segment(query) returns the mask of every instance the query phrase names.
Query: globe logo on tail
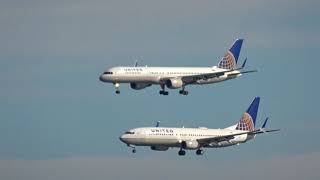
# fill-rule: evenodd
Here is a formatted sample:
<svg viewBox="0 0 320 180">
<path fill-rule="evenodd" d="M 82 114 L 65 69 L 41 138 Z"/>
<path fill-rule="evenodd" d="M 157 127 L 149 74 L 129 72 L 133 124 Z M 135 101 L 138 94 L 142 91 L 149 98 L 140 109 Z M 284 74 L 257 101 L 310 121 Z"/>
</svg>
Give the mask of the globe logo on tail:
<svg viewBox="0 0 320 180">
<path fill-rule="evenodd" d="M 245 112 L 237 125 L 236 130 L 248 131 L 252 131 L 254 130 L 254 126 L 252 117 L 246 112 Z"/>
<path fill-rule="evenodd" d="M 224 56 L 220 62 L 219 61 L 218 67 L 224 69 L 235 69 L 236 65 L 235 59 L 233 55 L 229 50 Z"/>
</svg>

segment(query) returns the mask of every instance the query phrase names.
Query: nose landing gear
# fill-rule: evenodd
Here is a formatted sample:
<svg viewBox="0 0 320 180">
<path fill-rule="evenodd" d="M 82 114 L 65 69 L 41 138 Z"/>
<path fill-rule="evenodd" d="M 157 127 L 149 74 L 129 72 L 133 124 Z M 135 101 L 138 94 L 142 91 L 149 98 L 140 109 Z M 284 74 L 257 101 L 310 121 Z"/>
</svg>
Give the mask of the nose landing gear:
<svg viewBox="0 0 320 180">
<path fill-rule="evenodd" d="M 120 94 L 120 84 L 118 83 L 114 83 L 114 85 L 116 89 L 115 93 L 116 91 L 116 94 Z"/>
<path fill-rule="evenodd" d="M 128 144 L 126 145 L 131 148 L 132 148 L 132 153 L 136 153 L 136 149 L 135 146 Z"/>
</svg>

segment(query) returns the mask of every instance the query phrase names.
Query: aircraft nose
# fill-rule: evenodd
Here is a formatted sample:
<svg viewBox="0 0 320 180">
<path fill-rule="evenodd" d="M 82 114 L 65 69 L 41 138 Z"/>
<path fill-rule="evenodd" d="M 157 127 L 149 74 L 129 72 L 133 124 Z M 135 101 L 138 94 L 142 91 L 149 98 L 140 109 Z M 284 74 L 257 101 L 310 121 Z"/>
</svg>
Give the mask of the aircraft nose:
<svg viewBox="0 0 320 180">
<path fill-rule="evenodd" d="M 102 75 L 104 74 L 100 75 L 99 80 L 103 82 L 104 82 L 104 75 Z"/>
<path fill-rule="evenodd" d="M 122 142 L 126 143 L 126 137 L 125 139 L 124 135 L 120 136 L 119 138 Z"/>
</svg>

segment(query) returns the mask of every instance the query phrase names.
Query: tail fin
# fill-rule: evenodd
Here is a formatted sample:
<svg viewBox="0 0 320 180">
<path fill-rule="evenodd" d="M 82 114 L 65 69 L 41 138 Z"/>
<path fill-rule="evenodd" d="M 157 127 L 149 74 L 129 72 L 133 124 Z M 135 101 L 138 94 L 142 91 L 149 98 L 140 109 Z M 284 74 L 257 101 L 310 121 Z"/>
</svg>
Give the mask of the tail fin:
<svg viewBox="0 0 320 180">
<path fill-rule="evenodd" d="M 236 40 L 231 47 L 226 53 L 222 59 L 220 60 L 218 64 L 218 68 L 227 69 L 235 69 L 240 53 L 243 41 L 243 39 L 236 39 Z"/>
<path fill-rule="evenodd" d="M 257 115 L 259 106 L 260 98 L 261 97 L 256 97 L 251 104 L 238 123 L 236 127 L 236 130 L 251 131 L 253 131 L 255 126 L 256 120 Z"/>
</svg>

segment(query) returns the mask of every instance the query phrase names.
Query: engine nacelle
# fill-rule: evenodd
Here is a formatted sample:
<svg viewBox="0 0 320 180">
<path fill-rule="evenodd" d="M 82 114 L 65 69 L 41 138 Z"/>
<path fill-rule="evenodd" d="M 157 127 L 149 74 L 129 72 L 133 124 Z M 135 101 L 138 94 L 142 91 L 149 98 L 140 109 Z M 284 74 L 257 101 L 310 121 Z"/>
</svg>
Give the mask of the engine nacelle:
<svg viewBox="0 0 320 180">
<path fill-rule="evenodd" d="M 166 80 L 166 81 L 165 83 L 168 88 L 173 89 L 177 89 L 182 87 L 183 85 L 183 80 L 182 82 L 181 78 L 174 78 L 170 79 Z"/>
<path fill-rule="evenodd" d="M 132 89 L 139 90 L 143 89 L 152 85 L 153 84 L 143 83 L 130 83 L 130 86 Z"/>
<path fill-rule="evenodd" d="M 151 146 L 151 148 L 150 146 L 151 150 L 158 151 L 166 151 L 170 148 L 169 147 L 163 146 Z"/>
<path fill-rule="evenodd" d="M 198 149 L 199 148 L 199 144 L 198 141 L 194 140 L 191 140 L 187 141 L 183 141 L 182 144 L 181 143 L 183 149 Z"/>
</svg>

